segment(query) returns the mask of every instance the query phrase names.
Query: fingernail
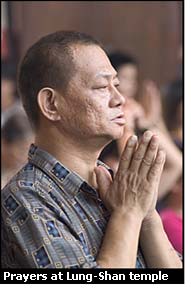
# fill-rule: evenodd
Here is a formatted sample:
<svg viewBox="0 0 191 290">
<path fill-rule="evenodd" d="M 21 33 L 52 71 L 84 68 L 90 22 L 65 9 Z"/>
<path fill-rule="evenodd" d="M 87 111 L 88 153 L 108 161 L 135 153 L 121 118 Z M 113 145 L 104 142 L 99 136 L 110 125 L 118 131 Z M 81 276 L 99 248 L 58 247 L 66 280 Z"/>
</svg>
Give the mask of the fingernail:
<svg viewBox="0 0 191 290">
<path fill-rule="evenodd" d="M 137 141 L 137 137 L 138 136 L 135 135 L 131 136 L 128 142 L 128 145 L 133 146 Z"/>
<path fill-rule="evenodd" d="M 143 136 L 143 137 L 145 141 L 151 140 L 150 139 L 152 136 L 153 135 L 151 131 L 146 131 Z"/>
<path fill-rule="evenodd" d="M 154 135 L 152 138 L 151 143 L 152 145 L 156 145 L 157 144 L 159 139 L 157 135 Z"/>
</svg>

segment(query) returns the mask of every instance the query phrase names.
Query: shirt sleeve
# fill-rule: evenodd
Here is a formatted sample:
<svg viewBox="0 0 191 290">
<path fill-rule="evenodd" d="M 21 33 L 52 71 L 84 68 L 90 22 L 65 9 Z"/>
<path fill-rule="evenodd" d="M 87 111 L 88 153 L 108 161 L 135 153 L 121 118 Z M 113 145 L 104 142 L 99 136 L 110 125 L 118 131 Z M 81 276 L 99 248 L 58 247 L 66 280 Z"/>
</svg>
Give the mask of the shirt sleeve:
<svg viewBox="0 0 191 290">
<path fill-rule="evenodd" d="M 25 203 L 12 194 L 8 194 L 2 201 L 2 265 L 6 268 L 99 268 L 95 258 L 92 254 L 89 253 L 88 247 L 85 241 L 83 232 L 76 232 L 69 223 L 65 222 L 65 216 L 57 218 L 50 208 L 44 207 L 39 203 L 31 205 L 28 201 Z"/>
</svg>

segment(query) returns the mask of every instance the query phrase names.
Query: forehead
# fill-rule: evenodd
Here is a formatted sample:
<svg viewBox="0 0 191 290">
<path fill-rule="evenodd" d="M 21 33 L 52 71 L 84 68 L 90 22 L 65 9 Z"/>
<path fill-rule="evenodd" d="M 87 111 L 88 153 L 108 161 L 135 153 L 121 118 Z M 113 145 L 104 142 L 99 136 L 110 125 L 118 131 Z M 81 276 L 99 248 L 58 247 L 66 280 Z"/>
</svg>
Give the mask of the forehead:
<svg viewBox="0 0 191 290">
<path fill-rule="evenodd" d="M 109 59 L 104 51 L 101 47 L 94 45 L 79 45 L 73 48 L 73 53 L 74 61 L 77 71 L 80 72 L 80 75 L 84 75 L 88 76 L 88 75 L 96 78 L 105 77 L 114 77 L 116 76 L 116 72 L 114 68 L 112 66 Z"/>
</svg>

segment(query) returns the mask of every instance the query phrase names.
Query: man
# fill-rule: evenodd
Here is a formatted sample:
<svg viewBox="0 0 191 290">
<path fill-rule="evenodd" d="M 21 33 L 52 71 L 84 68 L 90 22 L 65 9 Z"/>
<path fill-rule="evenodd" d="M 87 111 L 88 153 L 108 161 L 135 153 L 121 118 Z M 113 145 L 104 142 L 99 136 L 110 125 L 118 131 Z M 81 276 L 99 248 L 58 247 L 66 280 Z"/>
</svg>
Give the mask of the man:
<svg viewBox="0 0 191 290">
<path fill-rule="evenodd" d="M 145 262 L 147 267 L 181 267 L 181 262 L 164 233 L 160 219 L 155 209 L 156 197 L 158 185 L 165 158 L 165 154 L 159 146 L 159 139 L 147 130 L 139 146 L 136 136 L 130 137 L 120 163 L 120 167 L 113 182 L 106 167 L 96 159 L 105 145 L 113 139 L 122 137 L 125 122 L 124 115 L 121 109 L 125 98 L 118 92 L 117 87 L 119 83 L 115 71 L 105 53 L 97 41 L 82 33 L 60 31 L 44 37 L 31 47 L 26 54 L 20 66 L 19 79 L 19 89 L 26 112 L 35 130 L 35 143 L 29 149 L 29 162 L 11 181 L 4 189 L 2 195 L 3 243 L 2 259 L 4 267 L 55 268 L 71 268 L 75 267 L 86 268 L 145 267 Z M 137 255 L 140 234 L 140 249 Z"/>
</svg>

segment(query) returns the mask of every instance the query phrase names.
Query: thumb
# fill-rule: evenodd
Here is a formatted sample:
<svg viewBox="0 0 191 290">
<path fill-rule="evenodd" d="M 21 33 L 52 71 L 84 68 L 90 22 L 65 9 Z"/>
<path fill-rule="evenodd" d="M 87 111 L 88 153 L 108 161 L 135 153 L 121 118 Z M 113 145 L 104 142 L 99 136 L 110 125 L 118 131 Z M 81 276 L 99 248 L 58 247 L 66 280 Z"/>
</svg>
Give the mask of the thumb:
<svg viewBox="0 0 191 290">
<path fill-rule="evenodd" d="M 94 169 L 96 176 L 97 183 L 100 195 L 100 197 L 104 196 L 108 190 L 109 189 L 111 182 L 112 184 L 112 179 L 110 174 L 107 169 L 103 166 L 99 165 Z"/>
</svg>

